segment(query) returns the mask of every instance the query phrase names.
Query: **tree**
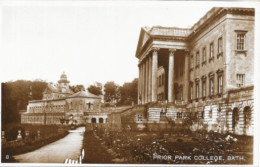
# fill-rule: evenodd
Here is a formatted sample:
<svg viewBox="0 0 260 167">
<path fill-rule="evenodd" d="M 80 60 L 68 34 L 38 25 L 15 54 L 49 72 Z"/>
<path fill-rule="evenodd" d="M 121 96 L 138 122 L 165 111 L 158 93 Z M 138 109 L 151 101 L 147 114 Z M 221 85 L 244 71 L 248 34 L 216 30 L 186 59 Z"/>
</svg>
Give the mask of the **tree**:
<svg viewBox="0 0 260 167">
<path fill-rule="evenodd" d="M 129 105 L 133 102 L 137 103 L 138 91 L 138 80 L 137 78 L 135 79 L 131 82 L 127 82 L 123 84 L 124 85 L 119 88 L 120 98 L 119 104 L 122 105 Z"/>
<path fill-rule="evenodd" d="M 102 95 L 102 84 L 97 82 L 93 85 L 91 85 L 86 89 L 91 93 L 97 95 L 97 96 Z"/>
<path fill-rule="evenodd" d="M 118 94 L 119 86 L 112 81 L 108 82 L 104 85 L 104 91 L 105 93 L 104 98 L 106 102 L 117 102 L 119 98 L 119 92 Z"/>
<path fill-rule="evenodd" d="M 40 80 L 30 81 L 22 80 L 18 80 L 16 81 L 12 81 L 4 83 L 2 83 L 2 125 L 5 125 L 4 126 L 9 123 L 16 122 L 20 122 L 20 119 L 19 110 L 26 110 L 27 105 L 29 100 L 37 100 L 42 99 L 42 93 L 45 89 L 47 85 L 48 84 L 44 81 Z"/>
</svg>

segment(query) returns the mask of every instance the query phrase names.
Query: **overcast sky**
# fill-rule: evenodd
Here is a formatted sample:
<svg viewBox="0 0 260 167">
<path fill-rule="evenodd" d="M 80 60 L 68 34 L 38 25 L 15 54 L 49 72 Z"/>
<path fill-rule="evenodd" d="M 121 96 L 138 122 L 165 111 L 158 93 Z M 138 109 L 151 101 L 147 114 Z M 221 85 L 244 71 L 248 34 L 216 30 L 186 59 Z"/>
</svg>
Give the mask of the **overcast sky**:
<svg viewBox="0 0 260 167">
<path fill-rule="evenodd" d="M 144 1 L 140 2 L 132 2 L 126 1 L 122 2 L 112 1 L 101 2 L 65 1 L 25 1 L 21 2 L 7 1 L 3 1 L 1 12 L 1 35 L 2 51 L 0 68 L 1 78 L 1 82 L 20 79 L 30 80 L 41 79 L 50 82 L 57 82 L 61 74 L 65 72 L 72 85 L 77 84 L 82 84 L 86 86 L 97 81 L 103 83 L 110 81 L 114 81 L 120 85 L 125 82 L 129 82 L 138 76 L 137 58 L 135 58 L 135 53 L 139 37 L 140 30 L 142 26 L 172 26 L 185 28 L 190 27 L 202 17 L 209 10 L 214 6 L 232 5 L 238 6 L 242 4 L 219 3 L 215 4 L 207 2 L 194 3 L 188 2 L 173 2 L 165 1 L 161 2 L 157 1 L 151 2 Z"/>
</svg>

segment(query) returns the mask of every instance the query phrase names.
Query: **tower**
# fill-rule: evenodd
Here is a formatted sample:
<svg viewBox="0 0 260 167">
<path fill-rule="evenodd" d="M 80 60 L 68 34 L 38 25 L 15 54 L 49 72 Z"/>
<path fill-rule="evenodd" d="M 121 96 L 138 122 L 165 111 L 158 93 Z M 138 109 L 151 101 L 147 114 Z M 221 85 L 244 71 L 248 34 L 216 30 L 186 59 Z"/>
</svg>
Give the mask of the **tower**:
<svg viewBox="0 0 260 167">
<path fill-rule="evenodd" d="M 58 81 L 59 85 L 59 89 L 60 88 L 62 93 L 65 93 L 69 86 L 69 81 L 67 79 L 67 75 L 63 72 L 64 73 L 60 76 L 60 80 Z"/>
</svg>

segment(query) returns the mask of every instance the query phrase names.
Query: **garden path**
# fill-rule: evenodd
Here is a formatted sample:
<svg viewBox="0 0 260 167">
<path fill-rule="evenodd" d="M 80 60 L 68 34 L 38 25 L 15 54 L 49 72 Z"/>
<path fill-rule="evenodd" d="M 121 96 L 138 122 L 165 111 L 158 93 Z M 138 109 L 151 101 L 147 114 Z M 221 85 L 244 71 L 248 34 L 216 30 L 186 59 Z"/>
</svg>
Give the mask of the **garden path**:
<svg viewBox="0 0 260 167">
<path fill-rule="evenodd" d="M 18 162 L 27 163 L 64 163 L 67 157 L 68 158 L 76 160 L 78 159 L 81 153 L 82 144 L 84 135 L 85 127 L 80 127 L 75 130 L 70 130 L 68 135 L 63 138 L 56 141 L 40 148 L 31 152 L 14 156 L 14 157 Z"/>
</svg>

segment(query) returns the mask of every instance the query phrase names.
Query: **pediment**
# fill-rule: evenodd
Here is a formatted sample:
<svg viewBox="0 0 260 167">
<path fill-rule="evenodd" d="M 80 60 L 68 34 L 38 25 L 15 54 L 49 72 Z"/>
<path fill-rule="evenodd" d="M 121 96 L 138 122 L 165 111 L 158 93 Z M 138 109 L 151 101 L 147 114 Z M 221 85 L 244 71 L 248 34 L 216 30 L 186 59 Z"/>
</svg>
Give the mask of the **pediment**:
<svg viewBox="0 0 260 167">
<path fill-rule="evenodd" d="M 144 46 L 151 37 L 149 33 L 145 28 L 141 28 L 139 39 L 136 52 L 136 56 L 138 59 L 139 55 L 139 54 Z"/>
</svg>

